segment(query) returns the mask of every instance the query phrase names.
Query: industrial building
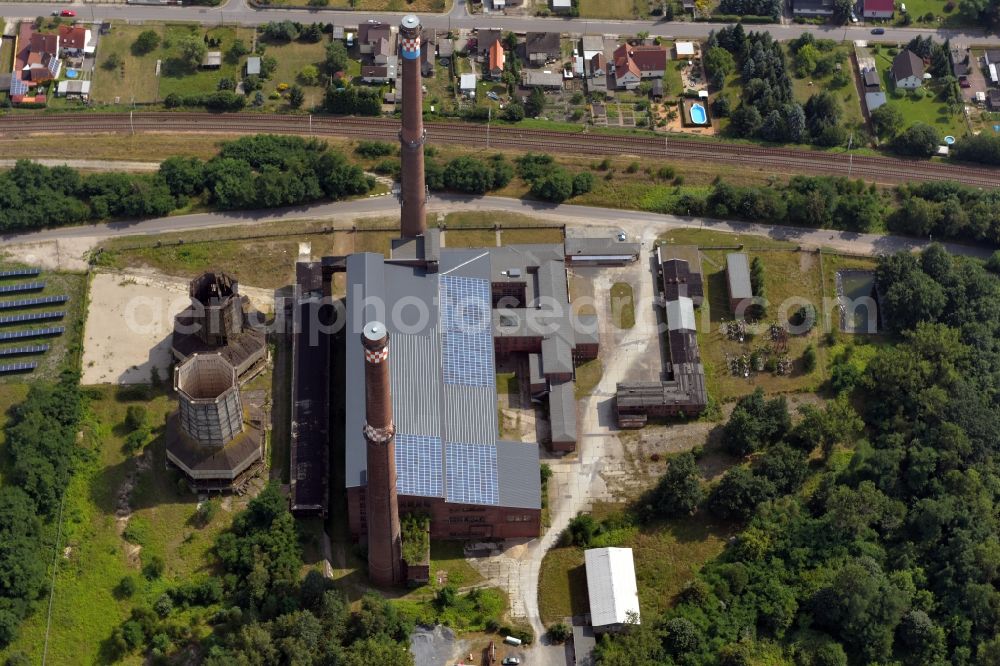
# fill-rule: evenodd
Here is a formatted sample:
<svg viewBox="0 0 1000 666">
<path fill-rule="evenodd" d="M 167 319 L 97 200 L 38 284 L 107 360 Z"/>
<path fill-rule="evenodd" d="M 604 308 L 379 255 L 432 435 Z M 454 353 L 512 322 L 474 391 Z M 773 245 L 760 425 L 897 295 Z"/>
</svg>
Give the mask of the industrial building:
<svg viewBox="0 0 1000 666">
<path fill-rule="evenodd" d="M 241 398 L 236 369 L 220 352 L 194 353 L 174 369 L 174 388 L 178 395 L 178 410 L 168 418 L 166 448 L 167 460 L 184 474 L 190 487 L 197 491 L 225 491 L 238 490 L 262 468 L 264 440 L 261 415 L 249 405 L 244 405 Z"/>
<path fill-rule="evenodd" d="M 728 253 L 726 257 L 726 271 L 729 300 L 731 311 L 735 314 L 749 305 L 753 295 L 748 258 L 745 253 Z"/>
<path fill-rule="evenodd" d="M 266 334 L 250 325 L 251 310 L 248 299 L 239 295 L 238 281 L 224 273 L 207 272 L 190 281 L 189 290 L 191 305 L 175 317 L 171 346 L 172 353 L 177 362 L 181 363 L 194 354 L 217 352 L 235 367 L 240 385 L 244 383 L 265 369 L 267 358 Z"/>
<path fill-rule="evenodd" d="M 704 369 L 698 345 L 694 308 L 703 301 L 704 293 L 698 249 L 685 246 L 661 247 L 657 251 L 660 274 L 661 301 L 665 309 L 666 329 L 666 357 L 664 377 L 661 381 L 622 382 L 617 385 L 615 405 L 618 426 L 624 428 L 642 428 L 650 417 L 698 416 L 705 408 L 708 400 Z M 694 262 L 694 268 L 690 265 L 688 259 Z"/>
<path fill-rule="evenodd" d="M 606 547 L 585 550 L 585 563 L 590 609 L 590 622 L 595 634 L 620 631 L 628 625 L 641 623 L 639 603 L 632 548 Z"/>
</svg>

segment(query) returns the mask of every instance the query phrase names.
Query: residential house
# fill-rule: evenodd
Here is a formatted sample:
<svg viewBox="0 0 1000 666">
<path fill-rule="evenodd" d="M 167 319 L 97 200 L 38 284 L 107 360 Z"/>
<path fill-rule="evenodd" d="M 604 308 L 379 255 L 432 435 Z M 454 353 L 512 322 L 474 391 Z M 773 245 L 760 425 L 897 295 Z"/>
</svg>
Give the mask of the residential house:
<svg viewBox="0 0 1000 666">
<path fill-rule="evenodd" d="M 421 75 L 424 77 L 430 77 L 434 76 L 436 47 L 436 31 L 432 29 L 426 29 L 422 31 L 421 42 Z"/>
<path fill-rule="evenodd" d="M 695 0 L 682 0 L 682 7 L 684 12 L 688 12 L 694 14 L 696 8 L 695 4 Z"/>
<path fill-rule="evenodd" d="M 925 68 L 923 60 L 909 49 L 902 49 L 893 60 L 891 71 L 891 75 L 897 88 L 908 89 L 914 89 L 919 88 L 922 84 Z"/>
<path fill-rule="evenodd" d="M 551 0 L 551 8 L 554 13 L 561 14 L 568 14 L 572 12 L 572 4 L 571 0 Z"/>
<path fill-rule="evenodd" d="M 358 26 L 358 37 L 359 52 L 364 55 L 372 55 L 377 64 L 380 58 L 383 65 L 387 57 L 392 54 L 391 44 L 393 37 L 391 26 L 380 22 L 373 23 L 363 23 Z"/>
<path fill-rule="evenodd" d="M 219 69 L 222 65 L 222 51 L 208 51 L 204 57 L 200 67 L 203 69 Z"/>
<path fill-rule="evenodd" d="M 526 36 L 525 51 L 528 62 L 533 65 L 542 65 L 562 59 L 560 33 L 548 32 L 528 32 Z"/>
<path fill-rule="evenodd" d="M 792 12 L 794 16 L 808 17 L 821 16 L 832 16 L 834 13 L 834 4 L 833 0 L 791 0 Z"/>
<path fill-rule="evenodd" d="M 505 62 L 505 51 L 500 41 L 496 41 L 490 48 L 484 70 L 491 79 L 498 79 L 503 75 Z"/>
<path fill-rule="evenodd" d="M 247 58 L 246 67 L 246 72 L 247 76 L 255 75 L 258 76 L 261 74 L 261 58 L 258 56 L 251 56 Z"/>
<path fill-rule="evenodd" d="M 55 34 L 45 34 L 35 33 L 33 26 L 29 23 L 23 23 L 17 43 L 21 48 L 16 64 L 20 74 L 19 78 L 30 87 L 37 84 L 46 82 L 58 78 L 61 70 L 61 62 L 59 58 L 59 36 Z M 12 97 L 15 84 L 12 83 Z"/>
<path fill-rule="evenodd" d="M 863 5 L 863 14 L 864 18 L 879 19 L 891 19 L 894 14 L 894 0 L 864 0 Z"/>
<path fill-rule="evenodd" d="M 363 82 L 368 83 L 389 83 L 394 82 L 397 76 L 398 62 L 398 57 L 393 55 L 388 58 L 388 62 L 384 64 L 366 64 L 361 66 L 361 77 Z"/>
<path fill-rule="evenodd" d="M 635 89 L 643 79 L 662 77 L 666 71 L 667 51 L 659 46 L 635 46 L 625 43 L 617 48 L 613 53 L 615 83 L 618 88 Z"/>
<path fill-rule="evenodd" d="M 968 79 L 972 71 L 969 51 L 968 47 L 952 45 L 949 51 L 949 55 L 953 72 L 958 79 L 961 86 L 966 87 L 970 86 Z"/>
<path fill-rule="evenodd" d="M 1000 90 L 990 89 L 987 94 L 987 104 L 988 108 L 992 111 L 1000 111 Z"/>
<path fill-rule="evenodd" d="M 988 65 L 1000 63 L 1000 49 L 987 49 L 984 53 L 985 64 Z"/>
<path fill-rule="evenodd" d="M 438 57 L 443 58 L 451 58 L 454 54 L 454 40 L 449 38 L 441 38 L 438 43 Z"/>
<path fill-rule="evenodd" d="M 59 57 L 79 57 L 89 54 L 93 54 L 95 50 L 94 46 L 90 45 L 92 33 L 90 29 L 83 26 L 62 26 L 59 28 L 58 37 L 60 52 Z"/>
<path fill-rule="evenodd" d="M 563 75 L 558 72 L 534 70 L 523 70 L 522 75 L 522 82 L 525 87 L 539 87 L 547 89 L 556 90 L 562 89 L 563 83 Z"/>
<path fill-rule="evenodd" d="M 500 30 L 490 30 L 477 30 L 477 38 L 476 53 L 478 57 L 486 59 L 492 46 L 503 38 Z"/>
<path fill-rule="evenodd" d="M 585 60 L 585 67 L 587 87 L 590 92 L 606 92 L 608 88 L 607 77 L 608 73 L 607 60 L 602 52 L 598 52 L 588 59 Z"/>
</svg>

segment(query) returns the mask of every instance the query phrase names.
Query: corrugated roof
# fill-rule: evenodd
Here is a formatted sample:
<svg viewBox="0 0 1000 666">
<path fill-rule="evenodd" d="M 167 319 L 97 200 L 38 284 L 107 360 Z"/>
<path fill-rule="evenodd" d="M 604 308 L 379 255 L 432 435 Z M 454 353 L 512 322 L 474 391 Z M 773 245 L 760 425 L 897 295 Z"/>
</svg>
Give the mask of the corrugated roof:
<svg viewBox="0 0 1000 666">
<path fill-rule="evenodd" d="M 551 434 L 551 440 L 556 443 L 577 442 L 577 425 L 575 391 L 575 384 L 572 380 L 564 382 L 554 382 L 550 383 L 549 403 Z"/>
<path fill-rule="evenodd" d="M 681 296 L 676 300 L 668 301 L 666 305 L 668 328 L 671 331 L 686 330 L 696 331 L 695 319 L 692 298 Z"/>
<path fill-rule="evenodd" d="M 584 238 L 580 237 L 569 237 L 564 241 L 566 257 L 593 255 L 610 256 L 624 256 L 637 257 L 641 246 L 637 243 L 621 242 L 609 237 Z"/>
<path fill-rule="evenodd" d="M 585 550 L 585 560 L 592 627 L 598 627 L 624 623 L 628 621 L 639 623 L 639 603 L 632 550 L 631 548 L 601 548 Z M 633 612 L 635 617 L 628 617 Z"/>
<path fill-rule="evenodd" d="M 499 481 L 499 505 L 506 507 L 536 509 L 541 507 L 539 447 L 536 443 L 497 441 L 496 445 L 497 455 L 497 474 Z"/>
<path fill-rule="evenodd" d="M 748 259 L 747 255 L 743 253 L 730 253 L 726 255 L 727 269 L 727 277 L 730 297 L 734 299 L 745 298 L 750 298 L 753 296 L 752 291 Z"/>
</svg>

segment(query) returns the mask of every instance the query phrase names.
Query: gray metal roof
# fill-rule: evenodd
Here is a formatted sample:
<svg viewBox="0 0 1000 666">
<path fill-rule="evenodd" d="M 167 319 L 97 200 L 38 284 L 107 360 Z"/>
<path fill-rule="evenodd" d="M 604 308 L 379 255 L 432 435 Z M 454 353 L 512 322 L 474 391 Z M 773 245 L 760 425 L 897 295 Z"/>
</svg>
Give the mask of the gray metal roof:
<svg viewBox="0 0 1000 666">
<path fill-rule="evenodd" d="M 730 297 L 734 299 L 749 298 L 753 296 L 752 291 L 748 259 L 747 255 L 743 253 L 730 253 L 726 255 L 727 269 L 727 277 Z"/>
<path fill-rule="evenodd" d="M 609 237 L 605 238 L 598 237 L 594 238 L 568 237 L 565 241 L 565 253 L 567 257 L 595 255 L 593 256 L 620 256 L 637 258 L 641 247 L 638 243 L 621 242 Z"/>
<path fill-rule="evenodd" d="M 574 381 L 565 382 L 551 382 L 550 387 L 549 399 L 551 434 L 552 442 L 577 442 L 577 427 L 575 389 Z"/>
<path fill-rule="evenodd" d="M 542 373 L 541 355 L 536 353 L 528 354 L 528 363 L 529 385 L 534 386 L 546 383 L 546 379 Z"/>
<path fill-rule="evenodd" d="M 366 446 L 362 432 L 365 411 L 363 354 L 359 334 L 365 323 L 374 319 L 384 322 L 390 334 L 389 352 L 394 418 L 397 430 L 397 461 L 404 455 L 433 456 L 433 466 L 440 466 L 445 483 L 433 485 L 438 493 L 454 486 L 455 479 L 469 471 L 462 469 L 449 470 L 443 452 L 451 443 L 496 447 L 495 468 L 483 472 L 494 479 L 498 490 L 484 495 L 483 502 L 523 508 L 540 508 L 540 487 L 537 444 L 498 443 L 496 376 L 490 372 L 486 386 L 444 381 L 442 340 L 449 334 L 442 331 L 440 288 L 445 277 L 472 278 L 489 284 L 491 266 L 489 250 L 442 249 L 438 273 L 427 272 L 424 268 L 385 261 L 381 255 L 369 253 L 351 255 L 346 259 L 347 281 L 345 472 L 347 487 L 365 486 Z M 397 468 L 401 487 L 413 494 L 420 485 L 411 466 L 401 465 Z M 426 306 L 426 317 L 418 318 L 416 304 Z M 491 343 L 483 352 L 490 355 L 488 367 L 493 368 Z M 420 442 L 401 447 L 398 441 L 415 442 L 421 437 Z"/>
</svg>

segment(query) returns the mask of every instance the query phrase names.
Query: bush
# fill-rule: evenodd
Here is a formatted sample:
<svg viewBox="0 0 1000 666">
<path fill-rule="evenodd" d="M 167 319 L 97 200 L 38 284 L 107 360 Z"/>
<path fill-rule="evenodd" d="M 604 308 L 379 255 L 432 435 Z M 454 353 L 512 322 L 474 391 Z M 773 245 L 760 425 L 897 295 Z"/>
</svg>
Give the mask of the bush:
<svg viewBox="0 0 1000 666">
<path fill-rule="evenodd" d="M 138 35 L 132 46 L 132 52 L 139 57 L 150 53 L 160 45 L 160 38 L 159 34 L 152 30 L 145 30 Z"/>
<path fill-rule="evenodd" d="M 135 580 L 132 576 L 124 576 L 115 588 L 115 594 L 118 598 L 123 599 L 131 598 L 137 590 L 137 584 Z"/>
<path fill-rule="evenodd" d="M 573 178 L 573 196 L 578 196 L 590 192 L 593 186 L 594 179 L 592 174 L 588 172 L 579 172 Z"/>
<path fill-rule="evenodd" d="M 804 372 L 811 373 L 816 369 L 817 359 L 815 348 L 810 344 L 804 351 L 802 356 L 803 368 Z"/>
<path fill-rule="evenodd" d="M 129 431 L 134 431 L 147 426 L 148 414 L 146 407 L 142 405 L 130 405 L 127 409 L 124 424 Z"/>
<path fill-rule="evenodd" d="M 155 580 L 161 577 L 165 570 L 165 563 L 161 556 L 153 555 L 148 560 L 142 567 L 142 575 L 149 580 Z"/>
</svg>

